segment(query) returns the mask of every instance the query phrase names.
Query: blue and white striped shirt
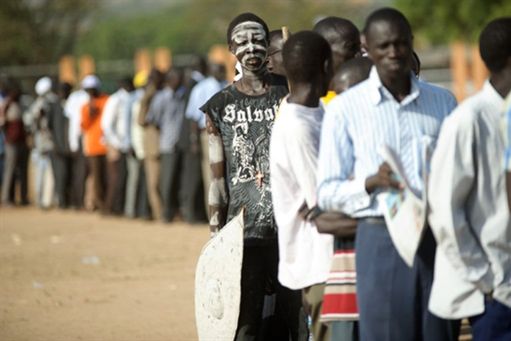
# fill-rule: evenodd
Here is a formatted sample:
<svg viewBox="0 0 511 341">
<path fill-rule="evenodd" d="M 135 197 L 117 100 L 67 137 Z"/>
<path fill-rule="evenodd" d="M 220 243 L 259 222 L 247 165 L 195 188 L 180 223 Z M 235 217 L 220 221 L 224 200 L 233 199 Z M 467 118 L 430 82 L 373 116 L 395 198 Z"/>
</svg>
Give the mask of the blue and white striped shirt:
<svg viewBox="0 0 511 341">
<path fill-rule="evenodd" d="M 365 189 L 365 179 L 376 173 L 383 160 L 379 153 L 381 147 L 386 144 L 393 149 L 401 159 L 405 174 L 414 192 L 421 194 L 424 187 L 422 173 L 421 154 L 425 145 L 433 146 L 437 139 L 442 121 L 456 107 L 456 101 L 449 91 L 418 80 L 411 75 L 411 93 L 399 103 L 383 85 L 374 66 L 368 79 L 336 97 L 327 106 L 322 128 L 318 169 L 318 203 L 323 210 L 344 212 L 354 217 L 383 216 L 374 193 L 370 196 Z"/>
</svg>

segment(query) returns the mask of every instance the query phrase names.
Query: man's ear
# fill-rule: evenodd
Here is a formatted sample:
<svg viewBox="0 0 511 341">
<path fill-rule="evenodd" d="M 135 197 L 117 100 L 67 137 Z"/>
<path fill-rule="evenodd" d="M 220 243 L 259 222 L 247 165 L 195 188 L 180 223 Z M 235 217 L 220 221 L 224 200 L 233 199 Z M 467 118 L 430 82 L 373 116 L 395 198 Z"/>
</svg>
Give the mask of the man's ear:
<svg viewBox="0 0 511 341">
<path fill-rule="evenodd" d="M 229 42 L 228 47 L 229 51 L 234 55 L 235 55 L 234 47 L 233 46 L 232 42 L 233 41 Z"/>
<path fill-rule="evenodd" d="M 361 34 L 360 38 L 361 44 L 361 48 L 362 50 L 367 52 L 368 51 L 367 44 L 367 39 L 365 34 Z"/>
</svg>

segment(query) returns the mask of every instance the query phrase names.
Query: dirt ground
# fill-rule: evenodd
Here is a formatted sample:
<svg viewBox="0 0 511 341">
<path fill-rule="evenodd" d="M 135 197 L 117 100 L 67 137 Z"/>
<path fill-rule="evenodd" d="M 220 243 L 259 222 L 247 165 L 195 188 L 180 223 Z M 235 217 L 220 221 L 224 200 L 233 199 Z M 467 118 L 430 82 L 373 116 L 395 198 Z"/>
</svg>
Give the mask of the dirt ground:
<svg viewBox="0 0 511 341">
<path fill-rule="evenodd" d="M 166 340 L 197 340 L 194 319 L 194 269 L 200 250 L 209 237 L 209 233 L 205 225 L 191 226 L 184 223 L 163 224 L 118 218 L 101 217 L 95 214 L 72 211 L 54 211 L 44 212 L 34 208 L 0 208 L 0 341 L 39 340 L 51 341 L 92 340 L 124 341 L 137 340 L 151 341 Z"/>
</svg>

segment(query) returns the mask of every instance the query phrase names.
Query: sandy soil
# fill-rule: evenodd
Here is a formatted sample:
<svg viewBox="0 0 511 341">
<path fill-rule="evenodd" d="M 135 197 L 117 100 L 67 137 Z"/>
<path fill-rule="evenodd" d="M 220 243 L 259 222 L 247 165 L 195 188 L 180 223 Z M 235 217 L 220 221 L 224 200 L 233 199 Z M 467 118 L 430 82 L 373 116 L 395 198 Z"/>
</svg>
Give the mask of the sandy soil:
<svg viewBox="0 0 511 341">
<path fill-rule="evenodd" d="M 34 208 L 0 208 L 0 340 L 7 341 L 30 340 L 66 341 L 77 340 L 117 340 L 121 341 L 138 340 L 196 340 L 193 296 L 195 263 L 202 247 L 209 237 L 206 226 L 190 226 L 184 223 L 164 224 L 103 217 L 94 214 L 71 211 L 57 211 L 43 212 Z"/>
</svg>

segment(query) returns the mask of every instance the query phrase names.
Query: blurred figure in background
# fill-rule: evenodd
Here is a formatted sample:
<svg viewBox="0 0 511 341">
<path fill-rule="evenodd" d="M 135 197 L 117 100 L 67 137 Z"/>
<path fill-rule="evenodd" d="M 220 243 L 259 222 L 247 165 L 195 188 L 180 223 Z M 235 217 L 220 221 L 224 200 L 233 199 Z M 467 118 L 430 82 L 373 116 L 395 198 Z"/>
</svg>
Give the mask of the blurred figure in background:
<svg viewBox="0 0 511 341">
<path fill-rule="evenodd" d="M 49 121 L 49 128 L 51 133 L 54 146 L 51 158 L 55 182 L 55 190 L 57 199 L 58 207 L 64 209 L 70 205 L 71 201 L 71 195 L 73 191 L 72 182 L 72 157 L 69 145 L 69 138 L 68 134 L 69 124 L 69 120 L 65 113 L 64 108 L 66 101 L 70 94 L 72 87 L 70 83 L 60 83 L 58 87 L 58 98 L 51 102 L 51 106 L 53 107 L 52 114 L 48 117 Z"/>
<path fill-rule="evenodd" d="M 92 209 L 98 209 L 103 213 L 107 213 L 104 198 L 110 184 L 107 184 L 106 177 L 107 172 L 106 165 L 106 155 L 107 151 L 105 141 L 101 127 L 101 120 L 106 102 L 108 100 L 108 96 L 101 93 L 100 88 L 101 84 L 97 76 L 93 75 L 88 75 L 82 81 L 82 88 L 89 94 L 89 102 L 84 105 L 81 110 L 81 126 L 84 137 L 84 153 L 87 158 L 93 185 L 93 190 L 92 195 L 93 201 L 93 205 Z"/>
<path fill-rule="evenodd" d="M 20 200 L 22 205 L 28 205 L 28 179 L 27 175 L 28 161 L 28 150 L 26 142 L 26 133 L 22 117 L 22 109 L 20 103 L 21 90 L 18 84 L 11 82 L 8 87 L 7 95 L 0 110 L 0 126 L 3 130 L 5 137 L 5 156 L 2 186 L 2 205 L 11 205 L 15 204 L 15 197 L 16 187 L 19 187 Z"/>
<path fill-rule="evenodd" d="M 164 81 L 164 75 L 159 71 L 155 69 L 151 71 L 145 92 L 141 101 L 140 110 L 138 117 L 138 124 L 144 127 L 143 138 L 144 161 L 147 189 L 152 215 L 154 219 L 162 219 L 162 209 L 161 198 L 159 188 L 159 174 L 160 170 L 159 151 L 159 133 L 157 128 L 151 125 L 146 125 L 146 117 L 153 99 L 157 92 L 162 89 Z"/>
<path fill-rule="evenodd" d="M 32 152 L 32 159 L 36 167 L 35 189 L 36 195 L 35 199 L 37 206 L 43 209 L 47 209 L 51 207 L 53 203 L 54 193 L 54 177 L 51 162 L 51 155 L 54 149 L 54 144 L 49 124 L 50 120 L 49 117 L 53 116 L 58 102 L 56 94 L 52 92 L 52 80 L 48 77 L 43 77 L 38 80 L 35 85 L 35 91 L 38 96 L 29 109 L 27 115 L 31 130 L 34 137 L 34 148 Z"/>
<path fill-rule="evenodd" d="M 69 148 L 70 148 L 72 160 L 72 169 L 71 176 L 72 190 L 70 202 L 71 206 L 77 209 L 81 209 L 84 207 L 85 187 L 88 171 L 87 162 L 83 152 L 83 145 L 81 125 L 81 109 L 89 100 L 89 95 L 82 87 L 72 92 L 66 100 L 64 106 L 64 112 L 67 117 L 69 122 L 68 129 Z"/>
<path fill-rule="evenodd" d="M 196 220 L 202 220 L 202 216 L 200 209 L 196 204 L 199 200 L 197 192 L 198 191 L 196 169 L 194 165 L 195 160 L 191 160 L 186 157 L 192 158 L 195 155 L 200 155 L 201 159 L 202 178 L 205 207 L 209 206 L 208 205 L 207 195 L 211 179 L 211 172 L 209 164 L 209 144 L 208 135 L 206 129 L 206 116 L 199 108 L 211 98 L 215 94 L 225 88 L 227 84 L 226 79 L 226 72 L 225 65 L 212 62 L 210 62 L 208 68 L 209 76 L 205 79 L 201 81 L 192 89 L 186 109 L 185 117 L 191 121 L 190 130 L 188 135 L 190 139 L 190 152 L 194 155 L 186 155 L 185 160 L 183 183 L 185 188 L 189 187 L 193 189 L 183 200 L 184 204 L 187 208 L 184 212 L 190 212 L 189 208 L 193 206 L 197 216 L 188 217 L 188 213 L 184 213 L 185 220 L 196 218 L 201 218 Z"/>
<path fill-rule="evenodd" d="M 125 209 L 124 213 L 127 217 L 132 218 L 139 217 L 145 219 L 151 219 L 151 214 L 147 194 L 146 180 L 144 166 L 144 157 L 143 138 L 144 128 L 138 124 L 138 119 L 141 107 L 141 102 L 145 92 L 145 88 L 148 78 L 148 74 L 142 71 L 134 77 L 133 83 L 136 89 L 130 96 L 130 100 L 128 104 L 128 122 L 129 151 L 127 157 L 127 169 L 128 173 L 126 186 Z"/>
<path fill-rule="evenodd" d="M 178 147 L 178 143 L 183 122 L 184 114 L 184 100 L 185 90 L 182 86 L 183 75 L 180 70 L 173 68 L 166 74 L 165 84 L 164 88 L 156 93 L 150 104 L 148 112 L 145 121 L 146 125 L 150 125 L 156 127 L 159 132 L 159 144 L 160 166 L 159 178 L 160 192 L 162 203 L 162 214 L 161 219 L 167 223 L 173 220 L 179 208 L 179 202 L 178 195 L 180 170 L 181 166 L 181 151 Z"/>
<path fill-rule="evenodd" d="M 106 194 L 106 210 L 115 215 L 121 215 L 124 210 L 125 195 L 127 172 L 126 159 L 126 155 L 129 149 L 129 135 L 128 130 L 129 126 L 128 122 L 129 116 L 128 110 L 130 103 L 130 94 L 134 89 L 131 78 L 127 77 L 120 81 L 118 90 L 109 97 L 106 103 L 101 120 L 101 126 L 107 146 L 108 191 Z"/>
</svg>

